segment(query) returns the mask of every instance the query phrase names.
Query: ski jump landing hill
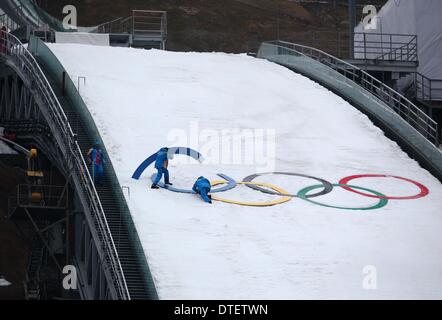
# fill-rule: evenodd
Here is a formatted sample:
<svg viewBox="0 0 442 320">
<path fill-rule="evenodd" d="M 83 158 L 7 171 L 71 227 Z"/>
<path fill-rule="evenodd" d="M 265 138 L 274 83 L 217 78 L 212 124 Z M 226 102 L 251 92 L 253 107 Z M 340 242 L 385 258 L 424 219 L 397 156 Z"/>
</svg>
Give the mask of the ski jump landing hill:
<svg viewBox="0 0 442 320">
<path fill-rule="evenodd" d="M 440 282 L 442 278 L 442 186 L 439 180 L 411 158 L 364 114 L 340 97 L 309 79 L 275 63 L 242 55 L 218 53 L 182 53 L 152 50 L 62 44 L 49 44 L 49 48 L 65 68 L 75 84 L 100 135 L 121 186 L 131 190 L 125 196 L 160 299 L 255 299 L 354 298 L 375 299 L 442 298 Z M 216 173 L 223 173 L 239 183 L 247 176 L 266 171 L 293 173 L 297 175 L 270 174 L 253 177 L 253 181 L 296 196 L 283 197 L 253 190 L 242 183 L 223 193 L 215 193 L 216 197 L 236 202 L 267 203 L 283 198 L 278 205 L 258 207 L 215 201 L 210 206 L 193 194 L 179 193 L 164 189 L 150 190 L 152 166 L 148 167 L 138 180 L 132 178 L 134 171 L 149 156 L 164 146 L 186 146 L 200 152 L 206 159 L 200 162 L 179 154 L 170 160 L 171 179 L 175 187 L 189 189 L 198 176 L 203 175 L 212 180 L 220 180 Z M 221 146 L 224 129 L 259 130 L 273 134 L 274 140 L 264 135 L 264 142 L 275 141 L 274 148 L 267 148 L 266 163 L 234 163 L 223 147 L 219 147 L 219 155 L 207 154 L 207 136 L 220 136 L 219 140 L 210 143 Z M 30 48 L 39 59 L 45 60 L 46 45 Z M 354 185 L 353 192 L 340 187 L 338 183 Z M 244 157 L 254 151 L 243 149 Z"/>
</svg>

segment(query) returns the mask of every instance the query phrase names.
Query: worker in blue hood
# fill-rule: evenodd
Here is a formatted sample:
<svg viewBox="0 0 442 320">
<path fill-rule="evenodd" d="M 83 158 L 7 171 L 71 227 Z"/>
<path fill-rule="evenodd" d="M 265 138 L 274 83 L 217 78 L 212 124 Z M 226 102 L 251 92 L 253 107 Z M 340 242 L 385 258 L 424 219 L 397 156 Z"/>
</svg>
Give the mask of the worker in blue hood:
<svg viewBox="0 0 442 320">
<path fill-rule="evenodd" d="M 153 189 L 157 189 L 159 188 L 158 184 L 161 179 L 163 174 L 164 174 L 164 180 L 166 185 L 172 185 L 169 180 L 169 172 L 167 168 L 168 166 L 168 154 L 169 148 L 165 147 L 159 150 L 157 154 L 156 160 L 154 165 L 157 170 L 158 171 L 156 176 L 151 187 Z"/>
<path fill-rule="evenodd" d="M 204 201 L 208 203 L 212 203 L 211 196 L 207 193 L 209 193 L 211 189 L 211 185 L 209 181 L 209 180 L 202 176 L 200 176 L 196 181 L 193 186 L 192 190 L 201 196 Z"/>
<path fill-rule="evenodd" d="M 88 151 L 87 156 L 88 161 L 91 166 L 91 175 L 93 180 L 96 185 L 101 185 L 104 181 L 104 163 L 105 165 L 104 153 L 102 149 L 101 148 L 99 140 L 96 140 L 92 148 Z"/>
</svg>

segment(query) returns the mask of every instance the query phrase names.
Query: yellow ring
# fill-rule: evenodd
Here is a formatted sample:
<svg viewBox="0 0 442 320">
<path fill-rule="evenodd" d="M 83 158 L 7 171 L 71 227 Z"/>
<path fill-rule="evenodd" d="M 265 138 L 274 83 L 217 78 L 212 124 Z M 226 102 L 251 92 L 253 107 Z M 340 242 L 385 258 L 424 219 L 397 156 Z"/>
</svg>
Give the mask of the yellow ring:
<svg viewBox="0 0 442 320">
<path fill-rule="evenodd" d="M 290 201 L 293 197 L 282 196 L 280 199 L 271 201 L 263 202 L 244 202 L 231 200 L 222 198 L 212 194 L 211 196 L 212 200 L 233 204 L 248 206 L 260 207 L 271 206 L 284 203 L 285 202 Z M 251 185 L 255 185 L 269 188 L 281 194 L 287 194 L 288 192 L 280 188 L 273 185 L 267 183 L 251 182 L 237 182 L 237 184 Z M 216 180 L 211 182 L 211 186 L 216 186 L 216 185 L 228 183 L 227 181 L 223 180 Z"/>
</svg>

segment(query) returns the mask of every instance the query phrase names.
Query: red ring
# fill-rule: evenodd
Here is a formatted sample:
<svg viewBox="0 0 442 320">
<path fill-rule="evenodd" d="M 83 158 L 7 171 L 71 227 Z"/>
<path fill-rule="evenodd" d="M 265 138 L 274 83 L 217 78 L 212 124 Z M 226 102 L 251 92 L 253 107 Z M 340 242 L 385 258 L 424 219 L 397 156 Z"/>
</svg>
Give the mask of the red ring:
<svg viewBox="0 0 442 320">
<path fill-rule="evenodd" d="M 353 192 L 364 196 L 381 199 L 380 198 L 392 200 L 408 200 L 421 198 L 427 196 L 429 192 L 428 188 L 418 182 L 405 178 L 397 176 L 393 176 L 378 174 L 364 174 L 362 175 L 355 175 L 346 177 L 340 180 L 338 184 L 348 184 L 349 181 L 360 178 L 373 177 L 389 177 L 398 179 L 406 181 L 411 183 L 415 185 L 420 189 L 420 193 L 416 195 L 412 196 L 400 197 L 390 197 L 388 196 L 382 197 L 354 190 L 350 187 L 341 187 L 348 191 Z"/>
</svg>

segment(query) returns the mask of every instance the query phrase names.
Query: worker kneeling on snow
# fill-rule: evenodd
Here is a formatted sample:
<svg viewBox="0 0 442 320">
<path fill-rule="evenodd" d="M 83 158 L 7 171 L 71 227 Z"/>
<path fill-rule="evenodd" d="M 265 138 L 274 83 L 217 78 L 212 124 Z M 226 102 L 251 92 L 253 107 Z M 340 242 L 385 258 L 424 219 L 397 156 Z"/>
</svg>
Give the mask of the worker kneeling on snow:
<svg viewBox="0 0 442 320">
<path fill-rule="evenodd" d="M 211 189 L 211 185 L 209 181 L 205 177 L 201 176 L 196 180 L 192 189 L 192 190 L 200 195 L 204 201 L 208 203 L 212 203 L 211 196 L 207 193 L 209 193 Z"/>
<path fill-rule="evenodd" d="M 155 168 L 156 168 L 158 172 L 155 178 L 151 187 L 153 189 L 157 189 L 159 188 L 158 184 L 164 173 L 164 180 L 166 185 L 172 185 L 169 180 L 169 172 L 167 168 L 168 166 L 168 153 L 169 149 L 166 147 L 163 148 L 161 148 L 157 155 L 155 163 Z"/>
</svg>

